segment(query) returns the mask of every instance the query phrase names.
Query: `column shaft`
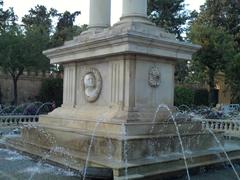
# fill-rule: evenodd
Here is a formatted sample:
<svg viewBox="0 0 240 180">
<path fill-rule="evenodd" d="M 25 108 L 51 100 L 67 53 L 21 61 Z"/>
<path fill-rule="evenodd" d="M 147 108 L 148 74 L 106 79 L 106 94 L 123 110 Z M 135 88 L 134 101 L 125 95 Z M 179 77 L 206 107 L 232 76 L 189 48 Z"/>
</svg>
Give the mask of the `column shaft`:
<svg viewBox="0 0 240 180">
<path fill-rule="evenodd" d="M 89 29 L 93 28 L 97 29 L 106 28 L 110 26 L 111 7 L 111 0 L 90 0 L 90 12 L 89 25 Z"/>
<path fill-rule="evenodd" d="M 147 0 L 123 0 L 123 6 L 122 13 L 122 17 L 131 16 L 136 16 L 147 17 Z"/>
</svg>

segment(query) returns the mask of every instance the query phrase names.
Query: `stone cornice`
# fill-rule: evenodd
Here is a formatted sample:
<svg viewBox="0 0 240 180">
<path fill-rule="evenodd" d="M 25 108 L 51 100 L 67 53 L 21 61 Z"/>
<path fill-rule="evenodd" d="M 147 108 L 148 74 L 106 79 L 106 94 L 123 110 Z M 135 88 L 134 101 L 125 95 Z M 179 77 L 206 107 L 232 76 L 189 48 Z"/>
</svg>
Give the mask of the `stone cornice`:
<svg viewBox="0 0 240 180">
<path fill-rule="evenodd" d="M 51 63 L 62 63 L 74 61 L 80 61 L 98 57 L 119 54 L 129 53 L 144 54 L 175 59 L 181 59 L 190 60 L 193 53 L 197 51 L 201 46 L 191 44 L 189 43 L 176 41 L 174 37 L 170 34 L 165 32 L 154 26 L 138 23 L 127 23 L 125 24 L 119 24 L 108 29 L 100 33 L 88 32 L 84 33 L 80 36 L 76 37 L 71 41 L 66 42 L 63 46 L 45 51 L 44 50 L 44 54 L 51 60 Z"/>
</svg>

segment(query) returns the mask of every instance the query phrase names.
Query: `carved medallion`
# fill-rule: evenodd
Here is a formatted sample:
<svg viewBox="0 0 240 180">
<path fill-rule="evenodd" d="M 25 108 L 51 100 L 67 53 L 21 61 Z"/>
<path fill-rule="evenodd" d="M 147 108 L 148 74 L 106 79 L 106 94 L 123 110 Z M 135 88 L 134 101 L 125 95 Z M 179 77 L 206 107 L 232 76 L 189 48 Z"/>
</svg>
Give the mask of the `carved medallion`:
<svg viewBox="0 0 240 180">
<path fill-rule="evenodd" d="M 85 97 L 88 102 L 95 102 L 98 98 L 101 92 L 102 86 L 102 79 L 100 73 L 97 69 L 93 68 L 89 68 L 85 69 L 82 79 L 82 85 Z"/>
<path fill-rule="evenodd" d="M 151 87 L 158 87 L 160 84 L 161 77 L 160 72 L 160 68 L 158 66 L 155 66 L 151 67 L 149 71 L 149 75 L 148 82 Z"/>
</svg>

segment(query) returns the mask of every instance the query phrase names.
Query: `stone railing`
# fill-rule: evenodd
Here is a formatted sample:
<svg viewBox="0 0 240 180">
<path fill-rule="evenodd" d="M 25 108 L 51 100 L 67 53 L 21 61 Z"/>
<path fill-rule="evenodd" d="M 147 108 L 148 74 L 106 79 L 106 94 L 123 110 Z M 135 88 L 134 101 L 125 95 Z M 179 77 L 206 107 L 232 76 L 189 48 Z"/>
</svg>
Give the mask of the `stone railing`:
<svg viewBox="0 0 240 180">
<path fill-rule="evenodd" d="M 37 123 L 39 119 L 39 116 L 29 115 L 30 116 L 18 115 L 15 115 L 11 116 L 0 116 L 0 127 L 11 126 L 19 126 L 24 125 Z"/>
<path fill-rule="evenodd" d="M 240 121 L 234 121 L 230 119 L 229 120 L 215 119 L 205 119 L 200 121 L 202 121 L 202 122 L 203 129 L 210 129 L 214 132 L 224 132 L 224 135 L 230 137 L 236 137 L 240 138 Z"/>
</svg>

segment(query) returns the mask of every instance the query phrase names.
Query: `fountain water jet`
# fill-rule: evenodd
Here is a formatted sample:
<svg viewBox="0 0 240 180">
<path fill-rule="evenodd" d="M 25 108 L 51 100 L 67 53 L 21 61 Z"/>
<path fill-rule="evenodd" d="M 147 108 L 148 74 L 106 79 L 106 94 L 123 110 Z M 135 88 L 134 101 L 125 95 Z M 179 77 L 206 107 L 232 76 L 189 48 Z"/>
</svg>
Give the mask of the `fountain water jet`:
<svg viewBox="0 0 240 180">
<path fill-rule="evenodd" d="M 214 133 L 210 128 L 207 128 L 207 129 L 212 135 L 222 150 L 227 159 L 231 166 L 231 167 L 233 170 L 238 180 L 240 180 L 239 174 L 237 172 L 231 160 L 226 152 L 226 151 L 223 146 L 222 144 Z"/>
<path fill-rule="evenodd" d="M 87 172 L 88 163 L 90 156 L 92 146 L 95 136 L 96 131 L 98 127 L 101 122 L 104 122 L 105 118 L 104 117 L 102 118 L 98 118 L 94 129 L 92 133 L 92 135 L 88 149 L 85 163 L 83 170 L 83 180 L 85 180 Z"/>
</svg>

